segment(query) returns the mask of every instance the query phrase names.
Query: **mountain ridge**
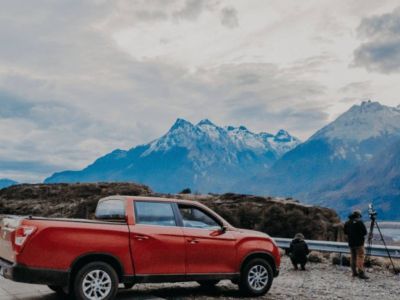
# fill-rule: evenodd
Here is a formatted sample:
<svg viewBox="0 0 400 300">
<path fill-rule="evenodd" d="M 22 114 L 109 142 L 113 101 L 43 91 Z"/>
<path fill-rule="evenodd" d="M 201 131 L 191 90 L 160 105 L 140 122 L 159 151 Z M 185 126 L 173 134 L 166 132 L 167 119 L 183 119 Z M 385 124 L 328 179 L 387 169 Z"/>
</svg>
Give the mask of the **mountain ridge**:
<svg viewBox="0 0 400 300">
<path fill-rule="evenodd" d="M 208 119 L 203 119 L 195 125 L 179 117 L 165 134 L 147 144 L 140 145 L 127 150 L 117 149 L 101 157 L 82 170 L 58 172 L 46 179 L 45 183 L 67 182 L 122 181 L 134 181 L 148 184 L 157 191 L 164 192 L 177 192 L 184 188 L 189 187 L 196 191 L 207 192 L 220 192 L 225 191 L 230 187 L 233 178 L 239 179 L 264 170 L 286 152 L 300 144 L 300 140 L 290 135 L 287 131 L 279 130 L 275 135 L 267 132 L 253 133 L 243 126 L 236 127 L 232 126 L 219 127 Z"/>
</svg>

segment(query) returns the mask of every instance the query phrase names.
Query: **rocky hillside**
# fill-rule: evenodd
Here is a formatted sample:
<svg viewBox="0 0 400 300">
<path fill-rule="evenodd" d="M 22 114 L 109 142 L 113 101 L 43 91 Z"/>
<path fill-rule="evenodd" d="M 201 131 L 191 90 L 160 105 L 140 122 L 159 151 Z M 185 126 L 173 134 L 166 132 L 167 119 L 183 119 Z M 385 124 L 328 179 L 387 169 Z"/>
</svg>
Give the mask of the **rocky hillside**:
<svg viewBox="0 0 400 300">
<path fill-rule="evenodd" d="M 210 207 L 220 214 L 235 226 L 245 228 L 254 229 L 266 232 L 273 236 L 291 237 L 298 232 L 303 232 L 307 239 L 337 240 L 337 225 L 340 221 L 335 212 L 330 209 L 303 205 L 291 199 L 283 199 L 234 194 L 212 195 L 170 195 L 154 194 L 147 186 L 129 183 L 99 183 L 91 184 L 85 183 L 83 184 L 38 184 L 30 185 L 26 184 L 13 186 L 0 190 L 0 214 L 38 215 L 43 216 L 62 217 L 85 218 L 92 216 L 98 200 L 103 197 L 116 194 L 125 195 L 152 195 L 168 197 L 177 197 L 199 201 Z"/>
<path fill-rule="evenodd" d="M 293 237 L 297 232 L 301 232 L 305 235 L 307 239 L 326 240 L 341 240 L 340 232 L 340 221 L 336 213 L 330 209 L 302 204 L 290 198 L 286 199 L 280 198 L 254 196 L 228 193 L 228 194 L 197 197 L 197 200 L 210 207 L 236 227 L 259 230 L 267 233 L 275 237 Z"/>
<path fill-rule="evenodd" d="M 98 200 L 104 197 L 117 194 L 122 195 L 148 195 L 152 192 L 147 186 L 130 183 L 95 183 L 93 184 L 26 184 L 16 185 L 6 188 L 0 190 L 0 214 L 35 215 L 35 216 L 60 217 L 85 218 L 94 212 Z"/>
</svg>

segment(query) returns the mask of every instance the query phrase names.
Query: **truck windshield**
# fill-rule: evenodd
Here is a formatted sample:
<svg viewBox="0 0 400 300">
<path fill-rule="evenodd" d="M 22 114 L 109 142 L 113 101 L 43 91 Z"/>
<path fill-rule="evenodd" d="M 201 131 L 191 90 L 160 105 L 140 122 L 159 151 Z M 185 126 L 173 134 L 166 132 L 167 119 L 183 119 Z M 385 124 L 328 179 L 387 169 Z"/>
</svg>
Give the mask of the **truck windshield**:
<svg viewBox="0 0 400 300">
<path fill-rule="evenodd" d="M 115 200 L 112 199 L 108 200 L 100 201 L 97 206 L 96 211 L 96 219 L 108 219 L 121 220 L 125 220 L 125 201 L 121 200 Z"/>
</svg>

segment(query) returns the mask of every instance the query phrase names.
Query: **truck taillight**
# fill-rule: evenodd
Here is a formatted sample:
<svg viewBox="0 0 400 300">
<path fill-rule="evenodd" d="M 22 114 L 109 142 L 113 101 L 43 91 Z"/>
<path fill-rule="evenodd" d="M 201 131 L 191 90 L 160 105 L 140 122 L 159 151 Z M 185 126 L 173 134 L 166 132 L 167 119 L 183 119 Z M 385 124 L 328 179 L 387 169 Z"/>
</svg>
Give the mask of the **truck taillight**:
<svg viewBox="0 0 400 300">
<path fill-rule="evenodd" d="M 29 236 L 30 236 L 36 231 L 37 227 L 33 226 L 21 226 L 17 228 L 14 233 L 14 244 L 13 242 L 14 249 L 18 254 L 22 249 L 25 243 Z"/>
</svg>

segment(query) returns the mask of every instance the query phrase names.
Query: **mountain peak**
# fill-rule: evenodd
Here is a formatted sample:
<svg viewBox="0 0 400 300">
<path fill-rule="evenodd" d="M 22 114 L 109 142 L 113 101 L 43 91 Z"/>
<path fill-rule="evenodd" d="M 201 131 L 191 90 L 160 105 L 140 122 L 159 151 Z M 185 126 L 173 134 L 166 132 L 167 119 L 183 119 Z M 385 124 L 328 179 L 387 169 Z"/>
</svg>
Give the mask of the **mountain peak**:
<svg viewBox="0 0 400 300">
<path fill-rule="evenodd" d="M 368 100 L 364 100 L 366 101 L 362 101 L 360 105 L 356 105 L 356 107 L 361 111 L 365 111 L 363 112 L 369 111 L 373 112 L 381 110 L 385 108 L 390 108 L 383 105 L 376 101 Z"/>
<path fill-rule="evenodd" d="M 291 136 L 286 130 L 280 129 L 275 136 L 274 140 L 281 141 L 289 141 L 293 138 Z"/>
<path fill-rule="evenodd" d="M 361 106 L 367 106 L 373 103 L 377 103 L 379 102 L 374 102 L 370 99 L 366 100 L 365 100 L 361 102 Z"/>
<path fill-rule="evenodd" d="M 389 135 L 399 136 L 400 126 L 400 110 L 394 107 L 387 106 L 373 101 L 370 100 L 361 102 L 359 105 L 354 105 L 347 111 L 341 115 L 334 121 L 318 131 L 309 139 L 320 139 L 326 138 L 329 140 L 337 140 L 357 142 Z"/>
<path fill-rule="evenodd" d="M 196 125 L 199 126 L 207 125 L 212 126 L 216 126 L 215 124 L 210 121 L 210 120 L 206 118 L 207 119 L 203 119 Z"/>
<path fill-rule="evenodd" d="M 188 127 L 193 127 L 193 124 L 186 120 L 181 118 L 178 118 L 173 125 L 170 130 L 175 130 L 179 128 Z"/>
<path fill-rule="evenodd" d="M 290 134 L 286 131 L 287 130 L 281 129 L 277 132 L 276 136 L 280 136 L 285 135 L 286 136 Z"/>
</svg>

